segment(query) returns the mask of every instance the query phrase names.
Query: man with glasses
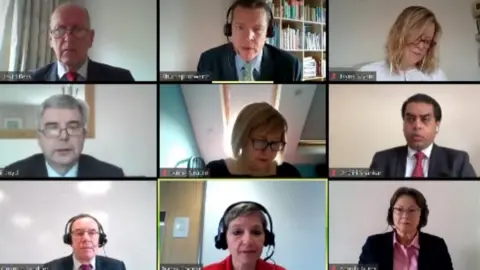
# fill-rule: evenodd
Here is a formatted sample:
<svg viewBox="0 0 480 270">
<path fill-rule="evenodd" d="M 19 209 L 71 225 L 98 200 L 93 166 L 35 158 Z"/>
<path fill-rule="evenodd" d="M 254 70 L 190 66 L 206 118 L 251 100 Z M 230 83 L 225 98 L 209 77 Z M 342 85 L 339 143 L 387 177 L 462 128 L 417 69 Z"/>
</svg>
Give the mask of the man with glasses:
<svg viewBox="0 0 480 270">
<path fill-rule="evenodd" d="M 124 262 L 115 259 L 97 255 L 97 251 L 107 243 L 107 238 L 102 226 L 98 220 L 92 216 L 87 214 L 79 214 L 71 219 L 67 222 L 65 234 L 63 238 L 65 244 L 72 246 L 72 255 L 67 256 L 50 262 L 45 265 L 43 269 L 62 270 L 100 270 L 104 269 L 117 270 L 127 270 Z"/>
<path fill-rule="evenodd" d="M 49 37 L 50 41 L 50 46 L 54 51 L 58 62 L 51 63 L 32 72 L 32 79 L 35 81 L 74 81 L 107 82 L 131 82 L 135 80 L 129 70 L 119 68 L 96 62 L 89 59 L 87 53 L 93 44 L 95 31 L 91 28 L 88 11 L 85 8 L 69 3 L 60 6 L 55 10 L 51 17 Z"/>
<path fill-rule="evenodd" d="M 43 153 L 34 155 L 22 160 L 16 162 L 6 167 L 4 171 L 15 172 L 11 177 L 34 178 L 57 177 L 108 178 L 113 178 L 124 177 L 123 169 L 96 159 L 88 155 L 82 154 L 85 140 L 87 136 L 88 110 L 87 104 L 78 100 L 70 95 L 56 95 L 49 98 L 42 103 L 38 120 L 39 125 L 38 134 L 38 141 Z"/>
</svg>

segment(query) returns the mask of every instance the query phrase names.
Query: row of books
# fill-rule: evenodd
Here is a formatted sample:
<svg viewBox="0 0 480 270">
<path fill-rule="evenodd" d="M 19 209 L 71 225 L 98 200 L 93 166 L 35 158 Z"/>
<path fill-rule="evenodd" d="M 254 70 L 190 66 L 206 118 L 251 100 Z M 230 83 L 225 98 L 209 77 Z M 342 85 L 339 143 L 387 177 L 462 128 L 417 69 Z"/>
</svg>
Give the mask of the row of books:
<svg viewBox="0 0 480 270">
<path fill-rule="evenodd" d="M 324 30 L 320 33 L 314 31 L 312 27 L 305 26 L 304 40 L 302 45 L 302 32 L 300 29 L 287 27 L 280 30 L 279 25 L 275 23 L 274 30 L 274 37 L 268 39 L 268 43 L 279 48 L 282 40 L 282 49 L 289 50 L 303 50 L 317 51 L 326 49 L 326 33 Z"/>
<path fill-rule="evenodd" d="M 309 4 L 305 5 L 303 0 L 284 0 L 280 6 L 276 5 L 272 2 L 269 2 L 270 7 L 275 17 L 279 17 L 287 19 L 301 20 L 315 22 L 326 23 L 326 12 L 325 8 L 321 7 L 316 7 L 308 5 Z"/>
<path fill-rule="evenodd" d="M 303 60 L 303 74 L 304 78 L 325 77 L 326 73 L 326 63 L 325 59 L 320 60 L 322 61 L 317 61 L 315 58 L 311 57 L 305 57 Z"/>
</svg>

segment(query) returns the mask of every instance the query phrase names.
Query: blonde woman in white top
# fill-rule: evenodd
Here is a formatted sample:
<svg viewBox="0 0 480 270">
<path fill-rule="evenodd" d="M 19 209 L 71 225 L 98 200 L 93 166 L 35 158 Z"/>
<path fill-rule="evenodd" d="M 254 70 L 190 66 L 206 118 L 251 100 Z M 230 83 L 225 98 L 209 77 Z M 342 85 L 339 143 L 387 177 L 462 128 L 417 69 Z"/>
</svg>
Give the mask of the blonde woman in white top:
<svg viewBox="0 0 480 270">
<path fill-rule="evenodd" d="M 387 55 L 385 60 L 368 64 L 360 68 L 359 71 L 367 71 L 376 72 L 376 77 L 377 81 L 446 81 L 447 77 L 438 65 L 438 60 L 436 56 L 436 46 L 442 30 L 433 12 L 424 7 L 418 6 L 412 6 L 403 10 L 396 20 L 389 33 L 386 47 Z"/>
</svg>

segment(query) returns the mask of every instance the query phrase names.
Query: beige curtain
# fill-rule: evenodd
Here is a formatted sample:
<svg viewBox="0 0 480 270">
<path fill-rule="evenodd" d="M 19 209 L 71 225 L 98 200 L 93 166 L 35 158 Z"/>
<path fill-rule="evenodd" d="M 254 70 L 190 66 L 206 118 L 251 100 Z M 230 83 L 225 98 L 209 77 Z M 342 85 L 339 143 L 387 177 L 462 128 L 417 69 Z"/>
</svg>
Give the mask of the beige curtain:
<svg viewBox="0 0 480 270">
<path fill-rule="evenodd" d="M 53 61 L 55 57 L 49 45 L 48 33 L 49 29 L 49 18 L 56 6 L 67 1 L 63 0 L 0 0 L 0 71 L 9 71 L 22 72 L 27 71 L 41 67 Z"/>
</svg>

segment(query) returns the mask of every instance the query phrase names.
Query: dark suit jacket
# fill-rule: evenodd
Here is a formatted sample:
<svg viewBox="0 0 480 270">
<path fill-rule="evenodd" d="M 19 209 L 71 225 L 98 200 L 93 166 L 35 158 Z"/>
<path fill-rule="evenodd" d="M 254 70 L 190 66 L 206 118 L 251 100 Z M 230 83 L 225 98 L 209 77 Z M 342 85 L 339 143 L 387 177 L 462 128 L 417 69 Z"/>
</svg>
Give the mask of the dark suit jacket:
<svg viewBox="0 0 480 270">
<path fill-rule="evenodd" d="M 472 178 L 477 177 L 472 165 L 469 160 L 469 156 L 466 152 L 438 146 L 435 143 L 432 148 L 431 156 L 429 161 L 428 178 Z M 389 149 L 375 153 L 370 168 L 372 170 L 377 170 L 384 173 L 379 177 L 395 178 L 405 178 L 406 164 L 406 160 L 408 152 L 407 146 L 402 146 Z"/>
<path fill-rule="evenodd" d="M 295 56 L 285 51 L 268 44 L 264 45 L 260 71 L 260 77 L 254 79 L 258 81 L 271 81 L 283 83 L 295 82 L 302 81 L 303 73 L 302 62 Z M 197 71 L 204 73 L 210 73 L 212 81 L 239 81 L 235 61 L 235 52 L 232 44 L 228 43 L 223 45 L 213 48 L 202 53 L 198 62 Z"/>
<path fill-rule="evenodd" d="M 91 156 L 82 154 L 79 159 L 78 174 L 78 178 L 118 178 L 125 177 L 122 169 L 111 164 L 98 160 Z M 18 172 L 18 175 L 12 176 L 19 178 L 47 178 L 48 175 L 45 158 L 43 154 L 36 154 L 7 166 L 4 170 L 4 172 Z"/>
<path fill-rule="evenodd" d="M 133 82 L 135 81 L 130 71 L 125 69 L 119 68 L 89 60 L 88 65 L 86 82 Z M 51 82 L 56 81 L 60 81 L 57 70 L 57 62 L 54 62 L 35 70 L 31 72 L 32 76 L 32 80 L 40 82 L 47 81 Z"/>
<path fill-rule="evenodd" d="M 126 266 L 125 266 L 124 262 L 115 259 L 102 256 L 96 256 L 95 264 L 95 270 L 126 270 Z M 74 266 L 73 255 L 71 255 L 58 259 L 54 260 L 45 264 L 43 269 L 54 270 L 72 270 Z"/>
<path fill-rule="evenodd" d="M 441 238 L 427 233 L 419 232 L 419 244 L 420 246 L 418 260 L 418 270 L 453 270 L 453 267 L 450 255 L 445 241 Z M 370 264 L 376 264 L 379 270 L 393 270 L 393 260 L 394 256 L 393 241 L 394 235 L 392 231 L 387 233 L 374 235 L 368 237 L 362 249 L 362 252 L 359 258 L 359 264 L 363 265 Z"/>
</svg>

